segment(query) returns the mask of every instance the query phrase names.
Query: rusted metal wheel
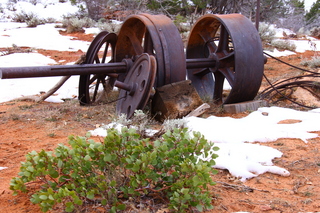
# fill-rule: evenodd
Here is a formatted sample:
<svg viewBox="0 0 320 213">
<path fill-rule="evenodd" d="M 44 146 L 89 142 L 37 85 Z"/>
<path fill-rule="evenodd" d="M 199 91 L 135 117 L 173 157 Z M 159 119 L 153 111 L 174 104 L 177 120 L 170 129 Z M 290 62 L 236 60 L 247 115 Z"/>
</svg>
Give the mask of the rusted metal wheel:
<svg viewBox="0 0 320 213">
<path fill-rule="evenodd" d="M 107 31 L 103 31 L 97 35 L 90 45 L 86 54 L 86 59 L 84 64 L 89 64 L 108 63 L 114 61 L 114 53 L 117 39 L 117 35 L 113 33 L 108 33 Z M 81 75 L 79 81 L 79 94 L 78 98 L 81 105 L 94 104 L 97 100 L 98 92 L 102 87 L 106 90 L 110 90 L 113 88 L 113 84 L 116 78 L 107 77 L 107 75 L 103 74 L 96 74 L 92 75 Z M 109 51 L 111 51 L 111 59 L 106 62 Z"/>
<path fill-rule="evenodd" d="M 119 99 L 117 106 L 116 110 L 118 115 L 123 113 L 127 115 L 127 118 L 129 118 L 134 114 L 135 110 L 139 109 L 143 109 L 146 105 L 149 99 L 151 91 L 155 82 L 156 72 L 156 61 L 154 56 L 150 56 L 146 53 L 139 56 L 134 63 L 127 74 L 124 82 L 116 81 L 115 85 L 120 88 Z"/>
<path fill-rule="evenodd" d="M 123 24 L 118 35 L 118 39 L 116 47 L 115 57 L 117 62 L 121 61 L 125 58 L 130 58 L 146 53 L 155 56 L 157 63 L 157 71 L 155 87 L 157 87 L 176 82 L 181 81 L 186 79 L 186 63 L 182 39 L 176 27 L 169 18 L 163 15 L 158 15 L 141 14 L 130 16 Z M 125 76 L 120 76 L 119 80 L 123 80 Z"/>
<path fill-rule="evenodd" d="M 206 58 L 210 58 L 216 61 L 216 66 L 211 68 L 195 68 L 187 70 L 187 75 L 198 92 L 201 97 L 212 100 L 212 99 L 218 103 L 223 103 L 227 104 L 248 101 L 254 99 L 259 89 L 262 80 L 264 63 L 263 50 L 259 35 L 252 23 L 247 18 L 239 14 L 217 15 L 209 14 L 200 18 L 192 28 L 188 41 L 186 52 L 187 59 Z M 225 78 L 232 88 L 227 97 L 223 97 L 223 87 Z"/>
</svg>

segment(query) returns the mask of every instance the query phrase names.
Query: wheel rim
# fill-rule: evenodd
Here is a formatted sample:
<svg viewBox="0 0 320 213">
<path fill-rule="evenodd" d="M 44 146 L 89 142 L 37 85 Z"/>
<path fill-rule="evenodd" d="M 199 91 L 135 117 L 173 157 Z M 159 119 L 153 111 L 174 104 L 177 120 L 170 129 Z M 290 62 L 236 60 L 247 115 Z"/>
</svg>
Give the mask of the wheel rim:
<svg viewBox="0 0 320 213">
<path fill-rule="evenodd" d="M 258 32 L 247 18 L 239 14 L 217 15 L 208 14 L 199 19 L 192 29 L 188 41 L 186 55 L 187 59 L 198 58 L 213 58 L 216 62 L 216 68 L 194 69 L 187 69 L 188 80 L 189 78 L 201 97 L 211 100 L 213 99 L 216 103 L 222 103 L 227 104 L 248 101 L 254 99 L 260 87 L 263 73 L 264 61 L 262 46 Z M 225 78 L 228 81 L 232 89 L 227 97 L 223 99 L 223 86 Z"/>
<path fill-rule="evenodd" d="M 97 99 L 98 92 L 101 86 L 106 90 L 110 90 L 113 88 L 113 84 L 116 78 L 107 77 L 107 75 L 101 74 L 97 75 L 95 74 L 93 75 L 80 75 L 79 84 L 79 101 L 81 105 L 85 105 L 92 104 L 96 103 Z M 111 49 L 111 60 L 107 62 L 114 62 L 114 55 L 115 47 L 117 39 L 117 35 L 113 33 L 108 33 L 107 31 L 103 31 L 97 35 L 90 45 L 86 54 L 86 60 L 83 64 L 89 64 L 106 63 L 108 53 L 110 47 Z"/>
<path fill-rule="evenodd" d="M 115 54 L 116 54 L 116 61 L 119 62 L 125 58 L 129 58 L 146 53 L 155 57 L 157 62 L 157 70 L 155 87 L 159 87 L 171 83 L 181 81 L 186 79 L 186 65 L 182 39 L 176 27 L 169 18 L 163 15 L 157 15 L 141 14 L 131 16 L 124 22 L 120 30 L 118 37 Z M 123 81 L 124 77 L 123 76 L 118 79 Z"/>
<path fill-rule="evenodd" d="M 154 56 L 150 56 L 147 54 L 142 54 L 133 64 L 128 73 L 123 83 L 132 87 L 130 91 L 122 89 L 120 89 L 119 96 L 119 100 L 117 103 L 116 111 L 117 109 L 117 114 L 125 113 L 129 119 L 134 113 L 138 109 L 143 109 L 146 105 L 149 99 L 151 91 L 155 81 L 156 73 L 156 60 Z"/>
</svg>

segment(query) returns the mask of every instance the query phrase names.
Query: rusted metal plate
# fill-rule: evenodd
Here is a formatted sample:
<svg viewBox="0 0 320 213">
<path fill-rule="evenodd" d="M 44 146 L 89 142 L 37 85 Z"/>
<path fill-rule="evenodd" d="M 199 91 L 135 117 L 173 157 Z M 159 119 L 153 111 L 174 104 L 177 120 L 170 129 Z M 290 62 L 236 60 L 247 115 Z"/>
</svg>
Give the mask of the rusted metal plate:
<svg viewBox="0 0 320 213">
<path fill-rule="evenodd" d="M 117 109 L 117 114 L 121 114 L 123 113 L 127 115 L 127 118 L 129 118 L 133 115 L 135 110 L 144 108 L 148 101 L 151 93 L 152 88 L 154 84 L 156 75 L 156 62 L 155 57 L 149 55 L 145 53 L 140 56 L 134 63 L 127 75 L 124 82 L 117 81 L 114 85 L 121 89 L 119 95 L 119 100 L 117 103 L 116 111 Z"/>
<path fill-rule="evenodd" d="M 210 58 L 215 62 L 215 66 L 208 68 L 190 68 L 187 72 L 188 79 L 190 79 L 201 97 L 207 100 L 212 99 L 218 103 L 223 103 L 227 104 L 253 100 L 257 93 L 261 84 L 263 74 L 264 60 L 262 46 L 258 32 L 250 21 L 245 17 L 239 14 L 218 15 L 208 14 L 201 17 L 192 28 L 188 41 L 186 53 L 187 60 L 192 59 Z M 229 94 L 225 99 L 223 96 L 223 84 L 226 79 L 232 88 Z"/>
</svg>

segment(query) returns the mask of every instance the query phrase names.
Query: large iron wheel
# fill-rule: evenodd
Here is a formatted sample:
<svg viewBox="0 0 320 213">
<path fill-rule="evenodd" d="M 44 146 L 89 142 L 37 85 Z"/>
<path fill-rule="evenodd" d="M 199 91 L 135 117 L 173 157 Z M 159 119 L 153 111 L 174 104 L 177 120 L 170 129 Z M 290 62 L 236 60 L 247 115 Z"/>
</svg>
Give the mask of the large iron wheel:
<svg viewBox="0 0 320 213">
<path fill-rule="evenodd" d="M 187 69 L 188 80 L 189 78 L 201 97 L 211 100 L 213 99 L 216 103 L 222 103 L 227 104 L 248 101 L 254 99 L 260 87 L 263 75 L 264 63 L 263 50 L 259 35 L 252 23 L 247 18 L 239 14 L 217 15 L 209 14 L 200 18 L 192 28 L 188 41 L 186 52 L 187 59 L 206 58 L 210 58 L 216 61 L 216 66 L 211 68 L 197 69 Z M 226 78 L 232 89 L 227 97 L 223 97 L 223 86 Z"/>
<path fill-rule="evenodd" d="M 113 33 L 109 33 L 106 31 L 101 31 L 95 38 L 90 45 L 86 54 L 86 59 L 84 64 L 89 64 L 108 63 L 114 61 L 114 53 L 117 40 L 117 35 Z M 114 76 L 113 78 L 103 74 L 91 74 L 89 75 L 80 75 L 79 84 L 79 94 L 78 98 L 81 105 L 93 104 L 97 102 L 98 94 L 99 90 L 103 88 L 104 90 L 109 91 L 113 88 L 113 85 L 116 78 Z M 107 57 L 111 50 L 111 59 L 106 63 Z"/>
<path fill-rule="evenodd" d="M 186 79 L 186 63 L 183 44 L 181 37 L 176 27 L 169 18 L 163 15 L 157 15 L 142 14 L 138 15 L 131 15 L 123 24 L 118 35 L 118 39 L 116 47 L 115 56 L 116 62 L 120 62 L 125 58 L 131 58 L 146 53 L 155 57 L 157 64 L 157 70 L 155 87 L 159 87 L 168 84 L 184 80 Z M 120 76 L 119 80 L 124 81 L 124 76 Z"/>
</svg>

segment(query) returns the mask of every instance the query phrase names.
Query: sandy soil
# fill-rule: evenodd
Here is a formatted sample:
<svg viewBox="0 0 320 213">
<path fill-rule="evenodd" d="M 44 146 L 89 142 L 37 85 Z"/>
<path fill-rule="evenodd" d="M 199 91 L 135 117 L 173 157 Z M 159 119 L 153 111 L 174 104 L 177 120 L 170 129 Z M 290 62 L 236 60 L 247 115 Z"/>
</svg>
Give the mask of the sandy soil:
<svg viewBox="0 0 320 213">
<path fill-rule="evenodd" d="M 0 206 L 1 212 L 18 213 L 31 212 L 35 213 L 40 212 L 40 208 L 29 201 L 31 193 L 13 196 L 9 188 L 10 180 L 18 174 L 21 161 L 25 161 L 25 155 L 32 150 L 38 151 L 42 150 L 51 151 L 60 143 L 67 144 L 69 134 L 82 136 L 89 130 L 95 128 L 97 124 L 108 123 L 114 116 L 114 105 L 105 106 L 96 106 L 94 111 L 87 107 L 79 107 L 75 100 L 62 104 L 48 103 L 44 102 L 39 104 L 28 102 L 8 102 L 0 104 L 0 165 L 8 168 L 0 171 Z M 283 152 L 283 158 L 273 160 L 274 164 L 287 169 L 291 174 L 288 178 L 268 173 L 259 176 L 243 183 L 233 177 L 225 170 L 219 170 L 219 174 L 212 176 L 213 180 L 217 182 L 216 186 L 212 187 L 213 203 L 215 209 L 209 212 L 234 212 L 238 211 L 259 212 L 315 212 L 320 210 L 320 157 L 319 153 L 320 145 L 320 137 L 309 140 L 307 144 L 299 139 L 283 139 L 263 144 L 277 149 Z M 273 60 L 268 60 L 265 73 L 270 79 L 285 78 L 300 72 L 291 69 Z M 48 55 L 58 61 L 65 59 L 65 63 L 75 61 L 84 53 L 78 52 L 62 52 L 38 50 L 42 54 Z M 281 58 L 298 66 L 302 58 L 310 57 L 315 53 L 311 52 Z M 220 112 L 215 115 L 224 116 L 241 117 L 246 116 L 249 112 L 232 115 Z M 64 212 L 58 206 L 53 212 Z M 289 102 L 281 102 L 282 106 L 290 106 Z M 79 33 L 76 38 L 82 39 Z M 284 122 L 298 122 L 289 120 Z M 265 81 L 262 86 L 266 86 Z M 320 131 L 315 133 L 320 135 Z"/>
</svg>

